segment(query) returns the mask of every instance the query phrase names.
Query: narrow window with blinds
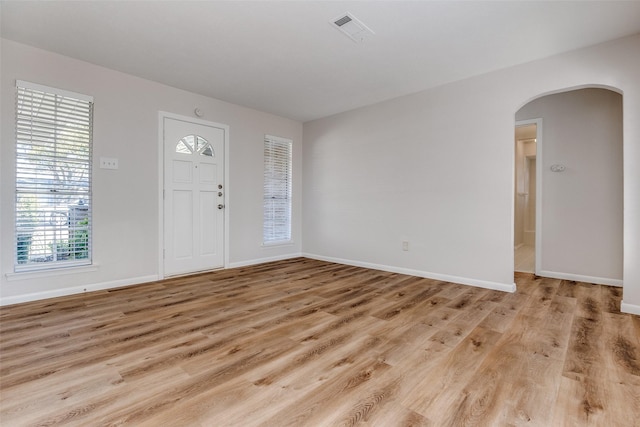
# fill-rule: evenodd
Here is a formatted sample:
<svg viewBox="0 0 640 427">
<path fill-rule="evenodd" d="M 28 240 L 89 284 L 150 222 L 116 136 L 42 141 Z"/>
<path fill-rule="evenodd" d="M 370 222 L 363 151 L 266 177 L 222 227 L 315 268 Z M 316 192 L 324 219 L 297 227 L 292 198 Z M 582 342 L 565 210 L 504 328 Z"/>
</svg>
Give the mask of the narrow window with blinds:
<svg viewBox="0 0 640 427">
<path fill-rule="evenodd" d="M 292 169 L 292 140 L 265 135 L 264 144 L 264 192 L 263 215 L 263 241 L 264 245 L 286 243 L 291 241 L 291 219 Z"/>
<path fill-rule="evenodd" d="M 17 81 L 16 150 L 15 259 L 15 272 L 91 264 L 92 220 L 92 201 L 91 188 L 93 97 L 22 81 Z"/>
</svg>

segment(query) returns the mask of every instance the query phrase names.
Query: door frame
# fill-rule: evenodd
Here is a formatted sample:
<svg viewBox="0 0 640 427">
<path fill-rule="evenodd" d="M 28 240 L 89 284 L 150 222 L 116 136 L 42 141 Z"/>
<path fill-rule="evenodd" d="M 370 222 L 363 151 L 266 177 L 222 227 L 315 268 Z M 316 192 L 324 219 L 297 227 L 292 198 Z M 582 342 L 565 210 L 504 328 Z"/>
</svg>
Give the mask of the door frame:
<svg viewBox="0 0 640 427">
<path fill-rule="evenodd" d="M 158 276 L 159 280 L 165 279 L 164 264 L 165 229 L 164 227 L 164 169 L 165 165 L 164 128 L 164 120 L 167 118 L 186 122 L 201 125 L 219 128 L 224 130 L 224 157 L 223 161 L 224 167 L 224 207 L 223 211 L 224 237 L 223 247 L 224 269 L 229 268 L 229 214 L 230 210 L 229 199 L 230 190 L 229 181 L 229 126 L 222 124 L 163 111 L 159 111 L 158 116 L 158 228 Z"/>
<path fill-rule="evenodd" d="M 515 121 L 514 129 L 517 127 L 534 124 L 536 125 L 536 201 L 535 212 L 536 216 L 535 233 L 535 259 L 534 274 L 538 275 L 542 270 L 541 266 L 542 252 L 542 172 L 543 161 L 542 156 L 543 145 L 542 142 L 542 134 L 543 118 Z M 514 228 L 515 226 L 515 211 L 513 212 L 511 225 L 513 240 L 515 240 Z M 513 181 L 515 186 L 515 152 L 513 153 L 514 165 L 513 169 L 514 177 Z M 515 206 L 515 190 L 512 193 L 512 206 Z M 512 247 L 515 247 L 515 241 L 512 241 Z M 514 250 L 514 260 L 515 258 L 515 249 Z M 515 149 L 515 140 L 514 142 L 514 151 Z"/>
</svg>

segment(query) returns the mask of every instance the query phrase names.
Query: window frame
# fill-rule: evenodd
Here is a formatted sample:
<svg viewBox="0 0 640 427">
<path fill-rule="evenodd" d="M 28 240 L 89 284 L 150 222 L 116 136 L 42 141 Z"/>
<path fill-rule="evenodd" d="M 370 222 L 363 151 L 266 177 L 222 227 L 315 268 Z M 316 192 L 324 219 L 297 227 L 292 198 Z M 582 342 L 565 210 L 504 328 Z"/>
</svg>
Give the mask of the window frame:
<svg viewBox="0 0 640 427">
<path fill-rule="evenodd" d="M 15 153 L 14 188 L 15 188 L 13 258 L 15 273 L 44 271 L 93 265 L 92 248 L 93 221 L 92 217 L 93 143 L 94 102 L 91 96 L 16 79 Z M 36 252 L 40 252 L 40 258 L 33 257 L 34 245 Z"/>
<path fill-rule="evenodd" d="M 263 225 L 262 246 L 269 246 L 284 245 L 293 243 L 292 233 L 293 165 L 293 140 L 286 138 L 270 135 L 265 135 L 263 145 Z M 277 217 L 277 210 L 283 208 L 282 201 L 278 207 L 277 200 L 284 201 L 284 222 Z M 280 170 L 275 170 L 276 166 Z"/>
</svg>

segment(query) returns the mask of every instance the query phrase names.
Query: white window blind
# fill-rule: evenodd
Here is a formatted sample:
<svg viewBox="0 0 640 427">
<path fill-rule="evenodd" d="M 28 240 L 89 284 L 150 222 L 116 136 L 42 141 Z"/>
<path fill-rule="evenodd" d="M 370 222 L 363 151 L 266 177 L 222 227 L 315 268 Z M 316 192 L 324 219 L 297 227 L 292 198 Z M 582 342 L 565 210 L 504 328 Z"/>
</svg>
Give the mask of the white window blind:
<svg viewBox="0 0 640 427">
<path fill-rule="evenodd" d="M 15 271 L 20 271 L 91 264 L 92 218 L 91 211 L 92 205 L 91 188 L 93 97 L 17 80 L 16 154 Z"/>
<path fill-rule="evenodd" d="M 292 140 L 266 135 L 264 142 L 264 192 L 263 215 L 263 240 L 264 244 L 282 243 L 291 241 L 291 204 L 292 182 Z"/>
</svg>

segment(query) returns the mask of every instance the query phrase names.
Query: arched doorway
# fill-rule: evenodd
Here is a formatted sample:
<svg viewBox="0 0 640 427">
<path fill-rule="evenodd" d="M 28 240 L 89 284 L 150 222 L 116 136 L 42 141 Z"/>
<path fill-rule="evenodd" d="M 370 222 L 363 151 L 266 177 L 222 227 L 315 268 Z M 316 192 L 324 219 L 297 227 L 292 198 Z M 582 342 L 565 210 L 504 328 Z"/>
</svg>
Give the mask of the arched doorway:
<svg viewBox="0 0 640 427">
<path fill-rule="evenodd" d="M 543 120 L 542 138 L 537 147 L 537 196 L 539 200 L 536 210 L 536 274 L 547 277 L 621 286 L 623 266 L 623 210 L 622 96 L 617 92 L 601 88 L 584 88 L 538 97 L 516 112 L 516 121 Z"/>
</svg>

